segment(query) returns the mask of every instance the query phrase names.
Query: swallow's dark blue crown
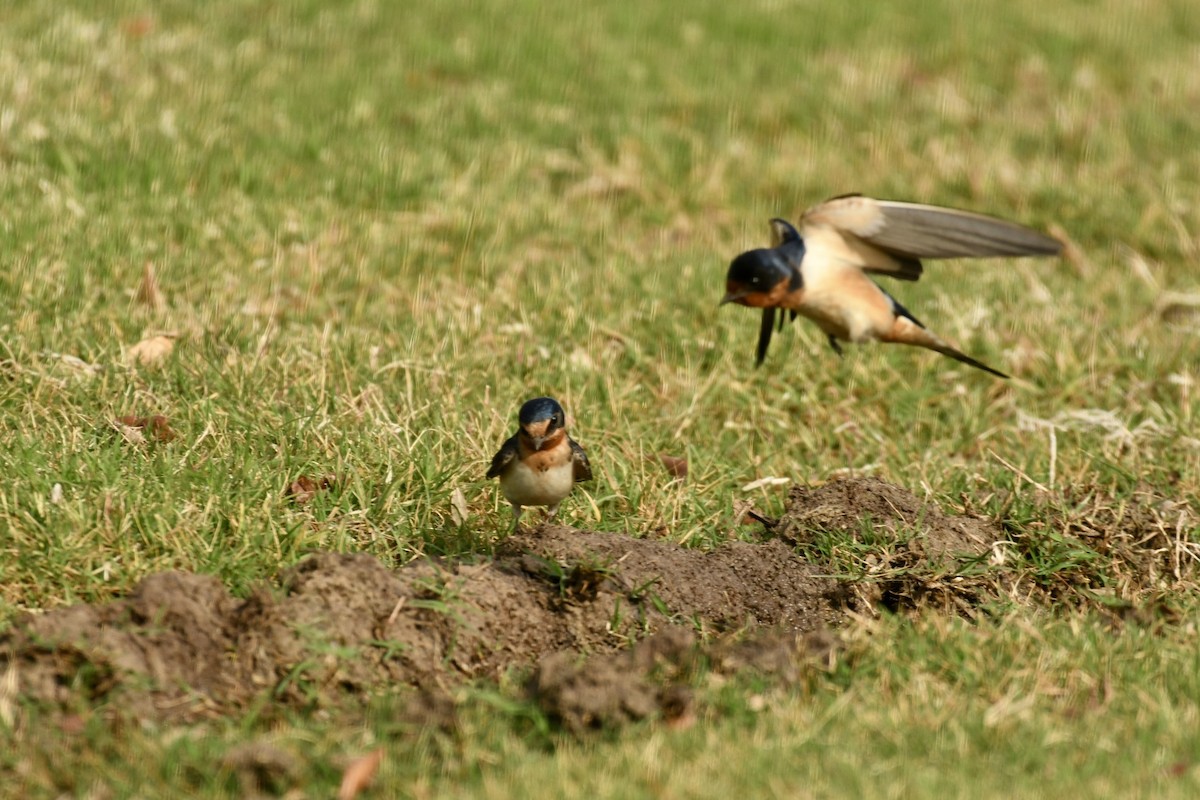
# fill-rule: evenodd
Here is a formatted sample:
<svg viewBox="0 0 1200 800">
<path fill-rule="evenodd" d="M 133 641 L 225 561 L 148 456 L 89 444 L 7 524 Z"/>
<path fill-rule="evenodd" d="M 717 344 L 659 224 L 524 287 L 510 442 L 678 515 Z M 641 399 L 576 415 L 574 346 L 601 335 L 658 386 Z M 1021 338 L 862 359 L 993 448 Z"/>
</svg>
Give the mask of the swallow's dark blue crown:
<svg viewBox="0 0 1200 800">
<path fill-rule="evenodd" d="M 557 416 L 564 415 L 563 408 L 555 399 L 548 397 L 538 397 L 524 403 L 519 412 L 519 424 L 526 425 L 540 421 L 553 419 Z"/>
<path fill-rule="evenodd" d="M 727 275 L 727 281 L 748 289 L 765 292 L 777 285 L 780 280 L 798 275 L 798 271 L 790 269 L 786 260 L 777 249 L 757 249 L 742 253 L 731 262 Z"/>
</svg>

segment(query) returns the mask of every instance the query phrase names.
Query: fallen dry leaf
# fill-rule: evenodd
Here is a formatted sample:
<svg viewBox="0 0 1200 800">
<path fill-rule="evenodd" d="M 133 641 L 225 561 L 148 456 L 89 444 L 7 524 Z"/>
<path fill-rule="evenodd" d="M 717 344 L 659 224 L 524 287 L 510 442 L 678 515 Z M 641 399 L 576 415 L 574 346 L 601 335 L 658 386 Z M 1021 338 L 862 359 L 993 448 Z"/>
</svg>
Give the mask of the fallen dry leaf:
<svg viewBox="0 0 1200 800">
<path fill-rule="evenodd" d="M 141 445 L 146 442 L 146 438 L 140 427 L 128 425 L 123 423 L 118 420 L 114 420 L 113 425 L 125 440 L 130 444 L 137 445 Z"/>
<path fill-rule="evenodd" d="M 317 493 L 331 488 L 336 482 L 336 476 L 331 475 L 319 476 L 302 475 L 290 484 L 285 492 L 285 496 L 298 505 L 303 505 L 311 501 Z"/>
<path fill-rule="evenodd" d="M 172 353 L 174 346 L 173 338 L 163 335 L 158 335 L 142 340 L 129 349 L 126 353 L 124 361 L 129 365 L 155 366 L 161 363 Z"/>
<path fill-rule="evenodd" d="M 126 415 L 117 418 L 116 423 L 121 427 L 143 431 L 156 440 L 162 442 L 168 442 L 177 438 L 177 434 L 170 428 L 167 418 L 161 415 L 154 415 L 149 417 L 130 415 Z"/>
<path fill-rule="evenodd" d="M 161 309 L 165 304 L 165 299 L 161 291 L 157 280 L 153 263 L 148 261 L 144 264 L 142 280 L 134 297 L 137 301 L 154 309 Z"/>
<path fill-rule="evenodd" d="M 451 497 L 451 516 L 455 525 L 462 526 L 468 518 L 469 510 L 464 493 L 462 492 L 461 488 L 456 487 L 452 492 Z"/>
<path fill-rule="evenodd" d="M 657 458 L 669 474 L 676 478 L 685 479 L 688 473 L 688 462 L 686 458 L 670 456 L 664 453 L 660 453 Z"/>
<path fill-rule="evenodd" d="M 358 794 L 369 786 L 376 774 L 383 758 L 383 749 L 379 748 L 351 762 L 344 772 L 337 796 L 338 800 L 353 800 Z"/>
</svg>

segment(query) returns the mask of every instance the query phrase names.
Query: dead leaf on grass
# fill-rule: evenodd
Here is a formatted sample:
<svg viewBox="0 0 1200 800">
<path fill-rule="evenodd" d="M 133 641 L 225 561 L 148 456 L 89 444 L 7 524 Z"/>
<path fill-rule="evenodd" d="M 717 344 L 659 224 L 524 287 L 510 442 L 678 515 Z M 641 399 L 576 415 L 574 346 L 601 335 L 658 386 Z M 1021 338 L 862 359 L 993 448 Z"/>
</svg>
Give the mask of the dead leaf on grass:
<svg viewBox="0 0 1200 800">
<path fill-rule="evenodd" d="M 177 434 L 172 430 L 166 417 L 162 415 L 142 416 L 127 415 L 116 418 L 116 422 L 120 427 L 137 430 L 139 433 L 143 433 L 143 437 L 140 441 L 145 441 L 145 434 L 160 442 L 168 442 L 177 438 Z"/>
<path fill-rule="evenodd" d="M 383 758 L 383 749 L 379 748 L 351 762 L 344 772 L 337 796 L 338 800 L 352 800 L 370 785 L 378 770 Z"/>
<path fill-rule="evenodd" d="M 675 457 L 664 453 L 660 453 L 657 458 L 669 474 L 678 479 L 686 479 L 688 472 L 688 462 L 686 458 L 680 457 Z"/>
<path fill-rule="evenodd" d="M 455 525 L 462 526 L 468 518 L 469 512 L 469 508 L 464 494 L 461 488 L 457 487 L 452 491 L 451 498 L 451 516 Z"/>
<path fill-rule="evenodd" d="M 304 505 L 311 501 L 318 493 L 329 489 L 336 484 L 336 476 L 332 475 L 316 476 L 302 475 L 290 484 L 285 492 L 285 496 L 298 505 Z"/>
<path fill-rule="evenodd" d="M 140 427 L 128 425 L 123 423 L 118 420 L 114 420 L 113 425 L 127 443 L 134 445 L 141 445 L 146 443 L 146 437 Z"/>
<path fill-rule="evenodd" d="M 143 340 L 137 343 L 126 352 L 124 361 L 127 365 L 156 366 L 165 361 L 173 353 L 174 344 L 173 337 L 165 335 L 156 335 Z"/>
</svg>

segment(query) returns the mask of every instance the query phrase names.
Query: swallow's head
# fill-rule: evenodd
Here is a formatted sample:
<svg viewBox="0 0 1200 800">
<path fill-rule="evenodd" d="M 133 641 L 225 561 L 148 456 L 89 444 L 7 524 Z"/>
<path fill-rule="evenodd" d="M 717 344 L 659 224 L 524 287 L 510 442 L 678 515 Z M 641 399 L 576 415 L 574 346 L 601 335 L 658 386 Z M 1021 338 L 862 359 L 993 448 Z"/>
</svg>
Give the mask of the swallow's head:
<svg viewBox="0 0 1200 800">
<path fill-rule="evenodd" d="M 727 274 L 727 292 L 720 304 L 731 302 L 747 306 L 765 308 L 777 306 L 793 281 L 793 269 L 777 249 L 756 249 L 741 254 L 731 261 Z"/>
<path fill-rule="evenodd" d="M 561 405 L 551 397 L 538 397 L 530 400 L 523 404 L 519 412 L 520 432 L 526 436 L 534 450 L 540 449 L 544 443 L 553 439 L 557 440 L 555 434 L 565 429 L 565 413 Z"/>
</svg>

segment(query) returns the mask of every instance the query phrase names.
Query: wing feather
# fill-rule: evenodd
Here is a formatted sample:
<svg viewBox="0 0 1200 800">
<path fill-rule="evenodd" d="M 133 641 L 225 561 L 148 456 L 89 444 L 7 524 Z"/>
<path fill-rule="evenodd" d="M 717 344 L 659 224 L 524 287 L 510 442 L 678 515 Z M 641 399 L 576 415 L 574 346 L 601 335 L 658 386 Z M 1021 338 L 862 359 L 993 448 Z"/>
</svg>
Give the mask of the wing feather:
<svg viewBox="0 0 1200 800">
<path fill-rule="evenodd" d="M 504 442 L 500 449 L 494 456 L 485 477 L 489 479 L 497 477 L 506 471 L 510 464 L 518 457 L 519 451 L 517 436 L 515 435 Z"/>
<path fill-rule="evenodd" d="M 982 214 L 936 206 L 896 201 L 882 201 L 859 196 L 851 196 L 830 200 L 806 211 L 801 221 L 802 227 L 828 226 L 850 234 L 887 253 L 902 259 L 1043 255 L 1060 253 L 1062 245 L 1058 240 L 1022 225 Z"/>
<path fill-rule="evenodd" d="M 1000 256 L 1055 255 L 1061 251 L 1062 245 L 1058 240 L 1022 225 L 993 217 L 966 211 L 909 203 L 887 201 L 880 203 L 886 223 L 881 232 L 872 238 L 872 242 L 887 249 L 927 258 L 943 258 Z"/>
<path fill-rule="evenodd" d="M 593 476 L 589 461 L 585 451 L 578 443 L 568 437 L 568 439 L 572 453 L 574 472 L 574 482 L 578 483 L 592 480 Z"/>
</svg>

